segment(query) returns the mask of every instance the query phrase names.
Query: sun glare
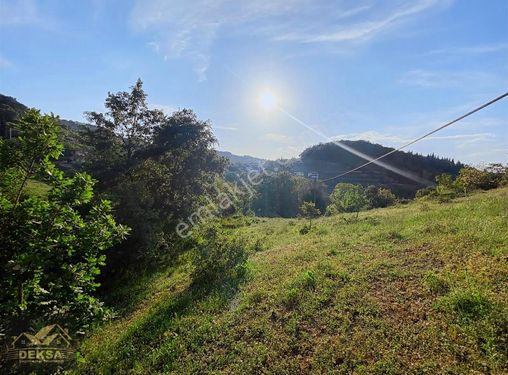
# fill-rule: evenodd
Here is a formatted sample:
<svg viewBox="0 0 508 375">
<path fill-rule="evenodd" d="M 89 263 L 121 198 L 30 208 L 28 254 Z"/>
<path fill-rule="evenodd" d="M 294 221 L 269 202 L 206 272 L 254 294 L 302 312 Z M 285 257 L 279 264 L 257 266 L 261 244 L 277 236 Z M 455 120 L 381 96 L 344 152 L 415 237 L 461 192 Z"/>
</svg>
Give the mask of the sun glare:
<svg viewBox="0 0 508 375">
<path fill-rule="evenodd" d="M 279 102 L 277 97 L 271 90 L 267 89 L 261 91 L 258 96 L 258 102 L 261 108 L 268 111 L 274 110 L 278 105 Z"/>
</svg>

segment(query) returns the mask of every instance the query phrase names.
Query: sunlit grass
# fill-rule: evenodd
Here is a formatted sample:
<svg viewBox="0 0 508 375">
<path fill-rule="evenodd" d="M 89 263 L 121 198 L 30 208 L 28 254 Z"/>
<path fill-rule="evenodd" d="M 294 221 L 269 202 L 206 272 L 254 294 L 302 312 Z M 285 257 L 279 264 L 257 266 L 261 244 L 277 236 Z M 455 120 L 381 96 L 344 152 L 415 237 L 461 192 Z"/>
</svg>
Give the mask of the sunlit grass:
<svg viewBox="0 0 508 375">
<path fill-rule="evenodd" d="M 234 373 L 314 373 L 334 371 L 338 373 L 502 373 L 506 370 L 508 279 L 508 189 L 504 188 L 442 204 L 431 201 L 363 212 L 357 221 L 350 215 L 319 218 L 309 233 L 302 235 L 299 229 L 306 224 L 306 220 L 249 218 L 228 219 L 229 230 L 240 233 L 249 240 L 250 251 L 248 279 L 237 289 L 230 285 L 201 289 L 190 288 L 187 266 L 149 277 L 122 291 L 117 298 L 129 299 L 129 289 L 133 292 L 135 304 L 124 309 L 124 316 L 100 329 L 85 341 L 80 349 L 83 359 L 74 371 L 85 373 L 129 372 L 142 374 L 158 372 L 191 373 L 217 372 Z"/>
</svg>

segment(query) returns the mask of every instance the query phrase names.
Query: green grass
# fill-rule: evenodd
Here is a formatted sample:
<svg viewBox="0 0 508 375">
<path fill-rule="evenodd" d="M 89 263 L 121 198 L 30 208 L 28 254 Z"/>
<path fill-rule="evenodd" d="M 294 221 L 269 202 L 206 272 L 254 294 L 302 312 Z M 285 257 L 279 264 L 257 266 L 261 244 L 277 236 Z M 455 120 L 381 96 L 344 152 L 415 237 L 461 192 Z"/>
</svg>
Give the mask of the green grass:
<svg viewBox="0 0 508 375">
<path fill-rule="evenodd" d="M 299 230 L 306 225 L 306 220 L 245 218 L 228 221 L 229 230 L 241 233 L 250 243 L 252 250 L 248 265 L 248 277 L 239 287 L 228 285 L 198 289 L 190 285 L 190 269 L 185 262 L 177 268 L 143 278 L 117 293 L 121 316 L 98 330 L 82 342 L 80 362 L 69 372 L 88 373 L 236 373 L 240 374 L 261 373 L 288 374 L 306 373 L 369 374 L 504 373 L 508 372 L 508 189 L 504 188 L 459 199 L 448 203 L 416 202 L 403 206 L 362 212 L 358 221 L 352 219 L 354 215 L 315 219 L 311 232 L 302 235 Z"/>
</svg>

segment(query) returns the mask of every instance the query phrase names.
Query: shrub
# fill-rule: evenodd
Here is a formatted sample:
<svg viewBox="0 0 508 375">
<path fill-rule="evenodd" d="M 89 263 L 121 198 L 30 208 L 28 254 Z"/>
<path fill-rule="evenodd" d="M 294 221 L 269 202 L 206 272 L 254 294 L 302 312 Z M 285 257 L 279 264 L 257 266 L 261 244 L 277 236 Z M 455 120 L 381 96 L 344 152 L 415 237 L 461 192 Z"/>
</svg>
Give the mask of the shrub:
<svg viewBox="0 0 508 375">
<path fill-rule="evenodd" d="M 299 231 L 299 232 L 301 235 L 305 235 L 305 234 L 309 233 L 310 229 L 310 227 L 306 225 L 302 227 Z"/>
<path fill-rule="evenodd" d="M 300 212 L 302 216 L 308 219 L 309 219 L 309 231 L 312 227 L 312 219 L 318 217 L 321 213 L 319 209 L 315 206 L 314 202 L 312 202 L 304 201 L 300 208 Z"/>
<path fill-rule="evenodd" d="M 229 282 L 239 282 L 246 272 L 247 251 L 245 242 L 236 237 L 228 236 L 218 224 L 209 224 L 200 230 L 194 232 L 192 241 L 194 242 L 194 271 L 192 277 L 194 284 L 201 285 Z"/>
<path fill-rule="evenodd" d="M 345 183 L 340 183 L 335 186 L 334 190 L 330 196 L 330 206 L 335 207 L 326 211 L 332 212 L 336 210 L 339 212 L 356 212 L 358 218 L 358 212 L 366 206 L 368 202 L 367 201 L 364 190 L 361 185 L 357 185 Z"/>
<path fill-rule="evenodd" d="M 436 194 L 436 190 L 432 187 L 425 187 L 427 188 L 420 189 L 417 191 L 415 196 L 418 200 L 419 199 L 426 197 L 434 197 Z"/>
<path fill-rule="evenodd" d="M 366 197 L 369 203 L 369 208 L 381 208 L 390 206 L 396 203 L 397 199 L 395 195 L 388 188 L 372 186 L 369 186 L 365 191 Z"/>
</svg>

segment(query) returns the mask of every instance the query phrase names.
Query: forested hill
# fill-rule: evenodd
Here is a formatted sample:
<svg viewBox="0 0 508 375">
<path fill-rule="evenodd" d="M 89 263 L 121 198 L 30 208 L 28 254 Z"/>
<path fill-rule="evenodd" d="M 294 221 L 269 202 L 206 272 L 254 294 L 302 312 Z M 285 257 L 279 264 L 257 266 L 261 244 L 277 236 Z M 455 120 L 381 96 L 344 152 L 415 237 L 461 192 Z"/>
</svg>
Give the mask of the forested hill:
<svg viewBox="0 0 508 375">
<path fill-rule="evenodd" d="M 332 143 L 325 143 L 316 145 L 308 148 L 301 153 L 300 158 L 291 163 L 290 167 L 293 171 L 302 173 L 306 175 L 310 172 L 318 172 L 320 179 L 330 178 L 354 168 L 366 162 L 366 160 Z M 455 176 L 463 165 L 462 163 L 432 155 L 425 156 L 409 152 L 397 151 L 383 159 L 383 162 L 415 176 L 424 181 L 428 181 L 427 185 L 433 183 L 437 175 L 447 173 Z M 338 182 L 358 183 L 365 186 L 370 185 L 385 185 L 400 196 L 412 196 L 419 189 L 425 187 L 426 183 L 419 183 L 374 164 L 371 164 L 359 170 L 327 183 L 331 189 Z M 343 140 L 343 144 L 370 157 L 376 158 L 394 149 L 365 141 L 351 141 Z"/>
<path fill-rule="evenodd" d="M 447 173 L 455 176 L 463 165 L 453 160 L 437 157 L 433 155 L 425 156 L 408 152 L 398 151 L 386 157 L 383 161 L 399 169 L 410 173 L 427 182 L 423 184 L 412 180 L 373 164 L 340 178 L 327 182 L 328 187 L 331 191 L 337 182 L 359 183 L 365 186 L 372 185 L 385 185 L 400 197 L 413 197 L 416 191 L 433 183 L 437 175 Z M 312 172 L 318 172 L 320 180 L 329 178 L 363 164 L 365 160 L 339 147 L 333 143 L 325 143 L 306 148 L 299 157 L 292 160 L 285 166 L 291 173 L 307 175 Z M 14 98 L 0 94 L 0 136 L 9 137 L 10 133 L 9 124 L 28 108 Z M 277 168 L 278 164 L 272 161 L 268 161 L 250 156 L 239 156 L 223 150 L 220 155 L 229 159 L 231 163 L 231 172 L 235 173 L 244 168 L 248 169 L 257 168 L 265 162 L 265 167 Z M 362 153 L 374 158 L 384 154 L 393 149 L 365 141 L 340 141 L 344 144 Z M 67 120 L 60 120 L 61 124 L 69 130 L 77 130 L 81 125 L 90 126 L 79 122 Z M 63 142 L 67 144 L 66 150 L 77 149 L 73 142 Z"/>
<path fill-rule="evenodd" d="M 16 135 L 15 129 L 11 129 L 9 125 L 17 119 L 22 113 L 26 111 L 28 107 L 18 101 L 12 97 L 0 94 L 0 137 L 8 138 Z M 81 126 L 90 126 L 90 125 L 76 121 L 60 119 L 60 124 L 64 126 L 69 129 L 76 130 Z"/>
<path fill-rule="evenodd" d="M 425 156 L 411 152 L 397 151 L 383 159 L 384 163 L 415 176 L 420 182 L 404 177 L 385 168 L 372 164 L 340 178 L 328 181 L 327 185 L 330 192 L 337 183 L 342 182 L 360 184 L 364 186 L 373 185 L 385 185 L 400 197 L 412 197 L 418 190 L 433 184 L 436 176 L 445 173 L 455 176 L 464 165 L 453 160 L 438 157 L 433 154 Z M 311 173 L 318 172 L 320 180 L 330 178 L 364 164 L 366 160 L 332 143 L 324 143 L 307 148 L 301 153 L 299 158 L 295 158 L 284 164 L 284 168 L 292 173 L 307 176 Z M 279 163 L 245 156 L 239 156 L 223 152 L 222 156 L 227 157 L 231 162 L 231 169 L 235 171 L 241 166 L 247 169 L 255 168 L 261 161 L 267 169 L 274 169 L 280 167 Z M 341 143 L 374 159 L 394 149 L 362 140 L 356 141 L 343 140 Z"/>
</svg>

